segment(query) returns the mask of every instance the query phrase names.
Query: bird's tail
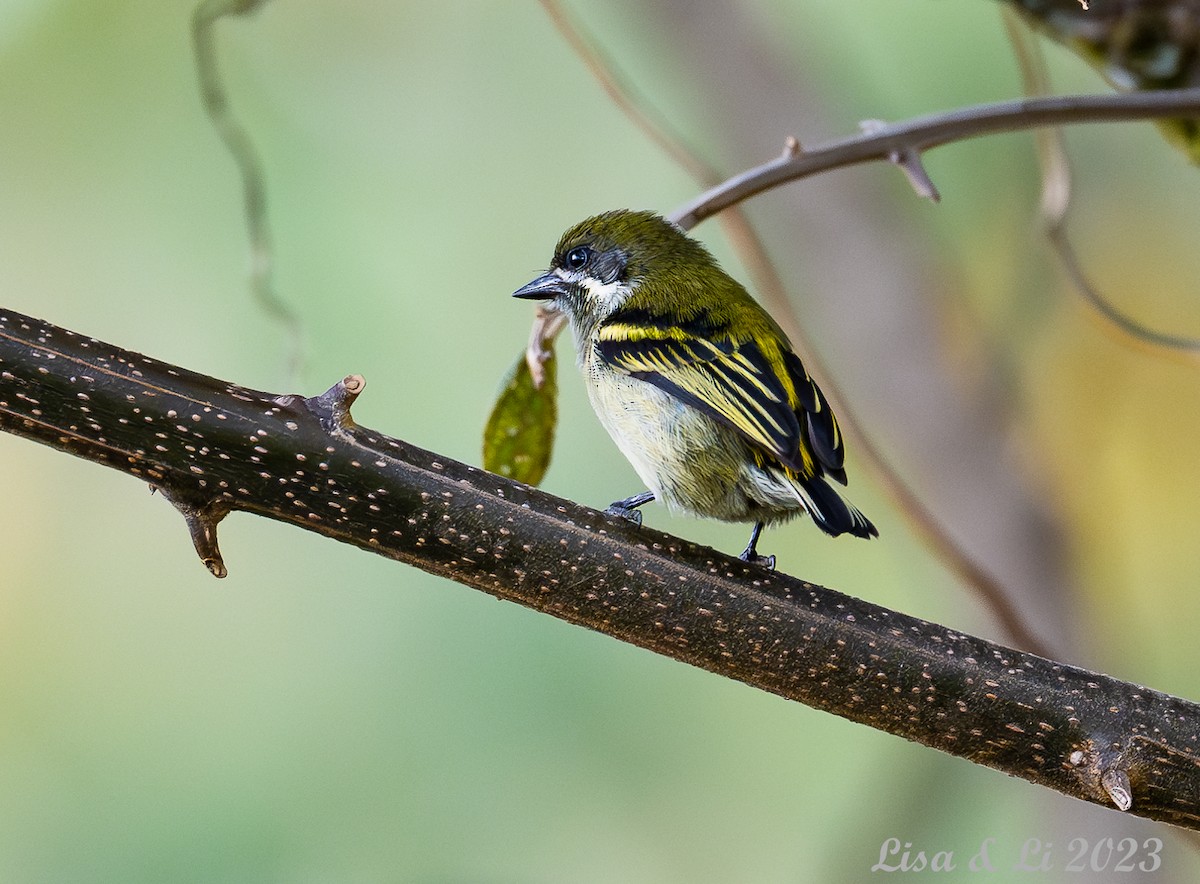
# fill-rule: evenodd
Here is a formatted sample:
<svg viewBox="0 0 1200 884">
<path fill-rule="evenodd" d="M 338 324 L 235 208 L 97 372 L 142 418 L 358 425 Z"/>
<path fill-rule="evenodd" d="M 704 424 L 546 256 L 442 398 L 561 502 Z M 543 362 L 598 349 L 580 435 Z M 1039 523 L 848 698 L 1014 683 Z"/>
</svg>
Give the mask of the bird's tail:
<svg viewBox="0 0 1200 884">
<path fill-rule="evenodd" d="M 822 530 L 833 537 L 846 533 L 863 538 L 879 536 L 877 529 L 863 513 L 843 499 L 820 475 L 815 477 L 798 479 L 796 483 L 802 500 L 815 524 Z"/>
</svg>

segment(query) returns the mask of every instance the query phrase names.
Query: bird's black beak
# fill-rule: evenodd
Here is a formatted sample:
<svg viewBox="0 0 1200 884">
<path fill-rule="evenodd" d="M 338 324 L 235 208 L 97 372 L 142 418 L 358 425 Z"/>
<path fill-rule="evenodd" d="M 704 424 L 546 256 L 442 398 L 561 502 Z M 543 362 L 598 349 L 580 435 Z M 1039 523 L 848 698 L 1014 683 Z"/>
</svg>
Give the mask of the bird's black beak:
<svg viewBox="0 0 1200 884">
<path fill-rule="evenodd" d="M 546 300 L 553 300 L 569 292 L 569 284 L 555 273 L 548 272 L 526 284 L 513 293 L 513 297 L 525 299 Z"/>
</svg>

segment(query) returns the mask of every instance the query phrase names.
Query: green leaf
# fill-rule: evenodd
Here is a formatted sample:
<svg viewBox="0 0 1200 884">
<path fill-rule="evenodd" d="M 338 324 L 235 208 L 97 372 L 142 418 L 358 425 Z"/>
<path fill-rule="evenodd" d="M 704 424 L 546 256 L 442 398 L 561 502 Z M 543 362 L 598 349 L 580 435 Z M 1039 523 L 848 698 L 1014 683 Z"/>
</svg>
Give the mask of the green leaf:
<svg viewBox="0 0 1200 884">
<path fill-rule="evenodd" d="M 544 362 L 544 380 L 540 388 L 536 388 L 523 351 L 505 379 L 505 384 L 489 417 L 483 436 L 483 465 L 485 469 L 530 485 L 538 485 L 544 476 L 551 458 L 557 419 L 556 359 L 552 352 L 548 360 Z"/>
</svg>

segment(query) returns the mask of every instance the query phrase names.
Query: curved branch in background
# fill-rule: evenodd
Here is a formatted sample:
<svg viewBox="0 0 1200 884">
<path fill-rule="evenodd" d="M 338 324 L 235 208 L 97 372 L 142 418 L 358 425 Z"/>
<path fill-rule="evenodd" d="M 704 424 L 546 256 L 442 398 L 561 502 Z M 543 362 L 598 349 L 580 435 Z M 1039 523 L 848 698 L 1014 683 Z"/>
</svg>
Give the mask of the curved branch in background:
<svg viewBox="0 0 1200 884">
<path fill-rule="evenodd" d="M 251 253 L 251 290 L 264 312 L 284 325 L 290 342 L 286 376 L 293 379 L 298 376 L 304 362 L 304 346 L 301 322 L 291 305 L 277 293 L 274 281 L 274 255 L 268 220 L 266 185 L 262 162 L 245 128 L 233 113 L 220 75 L 215 38 L 215 24 L 220 18 L 255 12 L 269 0 L 203 0 L 194 11 L 192 19 L 192 36 L 194 59 L 203 108 L 238 169 L 243 189 L 244 212 Z"/>
<path fill-rule="evenodd" d="M 579 24 L 571 20 L 558 0 L 540 0 L 543 8 L 564 39 L 615 105 L 657 146 L 695 180 L 700 187 L 707 189 L 717 186 L 726 177 L 686 144 L 685 140 L 635 87 L 610 58 L 605 56 L 596 40 L 585 34 Z M 771 313 L 778 316 L 790 316 L 791 308 L 782 279 L 767 255 L 765 247 L 744 213 L 736 207 L 717 218 L 731 244 L 754 281 L 755 287 Z"/>
<path fill-rule="evenodd" d="M 767 190 L 830 170 L 922 152 L 940 146 L 985 135 L 1064 125 L 1156 119 L 1167 117 L 1200 117 L 1200 87 L 1180 90 L 1123 94 L 1056 96 L 1013 100 L 932 114 L 897 123 L 883 123 L 862 134 L 772 160 L 732 178 L 695 199 L 672 214 L 672 220 L 687 227 Z"/>
<path fill-rule="evenodd" d="M 1094 804 L 1192 829 L 1200 828 L 1200 704 L 1008 648 L 853 598 L 553 496 L 355 425 L 349 410 L 364 381 L 352 375 L 317 397 L 263 393 L 176 367 L 0 308 L 0 429 L 150 482 L 182 513 L 204 565 L 218 577 L 226 573 L 216 542 L 217 524 L 235 509 L 304 528 L 744 683 L 999 770 Z"/>
<path fill-rule="evenodd" d="M 1080 262 L 1067 233 L 1067 218 L 1070 210 L 1072 189 L 1071 169 L 1060 127 L 1040 129 L 1035 134 L 1037 156 L 1042 178 L 1041 211 L 1047 237 L 1077 291 L 1096 316 L 1102 318 L 1105 329 L 1115 332 L 1119 340 L 1177 356 L 1195 357 L 1200 354 L 1200 339 L 1156 331 L 1147 327 L 1118 308 L 1091 283 Z M 1044 58 L 1032 34 L 1012 7 L 1006 6 L 1001 9 L 1007 35 L 1014 49 L 1026 95 L 1036 96 L 1049 94 L 1049 77 Z"/>
</svg>

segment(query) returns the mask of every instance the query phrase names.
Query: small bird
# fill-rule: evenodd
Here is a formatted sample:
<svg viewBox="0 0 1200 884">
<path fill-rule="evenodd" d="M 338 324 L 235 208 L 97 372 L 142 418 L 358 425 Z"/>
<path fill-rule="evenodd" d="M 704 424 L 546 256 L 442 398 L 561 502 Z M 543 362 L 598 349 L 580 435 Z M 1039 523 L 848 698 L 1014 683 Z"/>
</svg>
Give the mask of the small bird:
<svg viewBox="0 0 1200 884">
<path fill-rule="evenodd" d="M 725 273 L 705 247 L 666 219 L 649 211 L 616 210 L 592 217 L 570 228 L 560 239 L 547 272 L 516 291 L 514 297 L 543 300 L 569 318 L 588 395 L 597 416 L 649 490 L 612 504 L 606 511 L 641 524 L 640 506 L 657 499 L 673 510 L 726 521 L 755 523 L 741 559 L 773 569 L 776 559 L 758 554 L 757 545 L 763 527 L 806 512 L 827 535 L 877 536 L 876 527 L 829 484 L 829 479 L 845 484 L 843 439 L 829 404 L 792 349 L 784 332 L 736 280 Z"/>
</svg>

